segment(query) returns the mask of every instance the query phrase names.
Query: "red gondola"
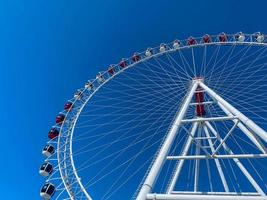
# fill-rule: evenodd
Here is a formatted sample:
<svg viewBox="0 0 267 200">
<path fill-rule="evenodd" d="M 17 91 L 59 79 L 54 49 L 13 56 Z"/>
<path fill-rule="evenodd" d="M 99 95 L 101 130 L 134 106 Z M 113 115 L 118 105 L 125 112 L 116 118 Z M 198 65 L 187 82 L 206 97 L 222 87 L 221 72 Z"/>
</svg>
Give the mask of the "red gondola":
<svg viewBox="0 0 267 200">
<path fill-rule="evenodd" d="M 204 93 L 202 89 L 200 88 L 199 87 L 196 91 L 195 96 L 195 100 L 197 104 L 196 107 L 196 112 L 197 116 L 201 117 L 205 115 L 206 114 L 203 103 L 204 101 Z"/>
<path fill-rule="evenodd" d="M 227 40 L 227 35 L 224 33 L 220 33 L 218 37 L 220 42 L 226 42 Z"/>
<path fill-rule="evenodd" d="M 108 67 L 108 72 L 111 76 L 114 75 L 115 71 L 115 66 L 114 65 L 110 65 L 109 69 Z"/>
<path fill-rule="evenodd" d="M 68 111 L 72 109 L 73 103 L 71 102 L 67 102 L 64 106 L 64 110 Z"/>
<path fill-rule="evenodd" d="M 189 45 L 193 45 L 197 43 L 197 42 L 193 37 L 189 37 L 187 41 L 188 46 Z"/>
<path fill-rule="evenodd" d="M 141 58 L 139 54 L 138 53 L 134 53 L 134 55 L 132 57 L 132 61 L 135 62 L 139 61 Z"/>
<path fill-rule="evenodd" d="M 48 137 L 52 140 L 56 138 L 57 136 L 58 138 L 59 132 L 55 127 L 51 129 L 50 130 L 48 134 Z"/>
<path fill-rule="evenodd" d="M 65 119 L 65 115 L 63 114 L 59 114 L 58 116 L 57 114 L 56 120 L 55 120 L 57 124 L 61 124 L 64 120 Z"/>
<path fill-rule="evenodd" d="M 205 34 L 202 39 L 204 43 L 210 43 L 211 41 L 211 37 L 207 34 Z"/>
<path fill-rule="evenodd" d="M 127 66 L 127 64 L 126 59 L 123 58 L 119 64 L 120 67 L 123 68 Z"/>
</svg>

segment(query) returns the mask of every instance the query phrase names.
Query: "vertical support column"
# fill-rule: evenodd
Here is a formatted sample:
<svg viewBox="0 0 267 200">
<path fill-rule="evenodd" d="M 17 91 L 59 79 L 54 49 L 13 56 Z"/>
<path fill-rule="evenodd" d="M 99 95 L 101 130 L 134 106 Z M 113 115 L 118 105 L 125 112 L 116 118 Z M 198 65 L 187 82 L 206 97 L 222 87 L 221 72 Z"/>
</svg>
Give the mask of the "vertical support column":
<svg viewBox="0 0 267 200">
<path fill-rule="evenodd" d="M 200 163 L 200 159 L 196 159 L 195 162 L 195 167 L 194 182 L 194 191 L 196 192 L 198 191 L 199 181 L 199 177 Z M 197 157 L 200 153 L 200 146 L 197 145 L 196 148 L 195 154 Z M 201 130 L 199 127 L 197 137 L 201 137 Z"/>
<path fill-rule="evenodd" d="M 181 171 L 182 168 L 185 160 L 183 159 L 181 159 L 177 165 L 173 176 L 171 180 L 169 187 L 168 185 L 167 193 L 170 194 L 173 190 L 174 188 Z M 193 138 L 197 129 L 198 125 L 198 122 L 194 122 L 192 127 L 190 135 L 188 137 L 187 141 L 183 150 L 181 154 L 181 156 L 186 156 L 188 152 L 190 146 L 193 140 Z"/>
<path fill-rule="evenodd" d="M 253 131 L 261 138 L 267 143 L 267 134 L 265 131 L 239 111 L 230 104 L 217 94 L 211 89 L 202 82 L 199 82 L 199 85 L 212 97 L 217 101 L 220 103 L 232 113 L 239 118 L 242 122 L 244 124 L 248 127 Z"/>
<path fill-rule="evenodd" d="M 169 132 L 168 133 L 166 138 L 160 150 L 158 155 L 149 172 L 142 186 L 136 199 L 139 200 L 146 200 L 147 198 L 147 194 L 152 191 L 151 190 L 156 180 L 165 161 L 166 157 L 175 138 L 178 130 L 180 126 L 181 121 L 183 118 L 187 110 L 195 91 L 199 84 L 199 81 L 193 81 L 190 91 L 188 92 L 186 97 L 176 118 Z"/>
</svg>

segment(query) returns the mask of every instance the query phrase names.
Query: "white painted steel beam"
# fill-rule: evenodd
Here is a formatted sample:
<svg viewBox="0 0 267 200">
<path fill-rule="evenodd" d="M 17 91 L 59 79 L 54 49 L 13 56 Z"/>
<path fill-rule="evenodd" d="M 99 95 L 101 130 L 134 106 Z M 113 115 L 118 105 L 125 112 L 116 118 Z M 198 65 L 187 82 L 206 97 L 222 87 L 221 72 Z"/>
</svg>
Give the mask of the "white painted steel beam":
<svg viewBox="0 0 267 200">
<path fill-rule="evenodd" d="M 206 102 L 192 103 L 190 103 L 190 106 L 199 105 L 213 104 L 215 102 L 211 101 L 206 101 Z"/>
<path fill-rule="evenodd" d="M 173 191 L 172 194 L 185 194 L 189 195 L 187 194 L 194 195 L 198 194 L 207 195 L 237 195 L 242 196 L 240 195 L 245 196 L 260 196 L 260 194 L 255 192 L 204 192 L 198 191 L 200 192 L 186 191 Z"/>
<path fill-rule="evenodd" d="M 243 114 L 217 94 L 211 89 L 202 82 L 199 82 L 199 85 L 212 97 L 230 111 L 233 115 L 238 117 L 242 122 L 244 124 L 250 129 L 253 131 L 261 138 L 267 143 L 267 133 L 260 127 L 256 124 L 250 119 Z"/>
<path fill-rule="evenodd" d="M 237 158 L 241 159 L 254 158 L 258 159 L 261 158 L 267 158 L 267 154 L 235 154 L 231 155 L 217 155 L 211 156 L 207 155 L 189 156 L 167 156 L 167 160 L 185 160 L 202 159 L 215 159 L 213 158 L 222 159 L 228 159 Z"/>
<path fill-rule="evenodd" d="M 136 200 L 146 200 L 148 192 L 149 193 L 150 193 L 155 182 L 165 161 L 171 147 L 176 136 L 182 120 L 188 108 L 192 98 L 199 84 L 199 82 L 197 81 L 193 81 L 192 85 L 184 101 L 181 106 L 180 110 L 170 130 L 167 135 L 165 140 L 160 150 L 158 155 L 153 164 L 141 188 L 137 196 Z"/>
<path fill-rule="evenodd" d="M 171 179 L 170 185 L 168 186 L 167 193 L 170 194 L 173 190 L 177 181 L 177 180 L 179 176 L 184 163 L 184 160 L 180 160 L 176 167 L 176 168 L 173 175 Z M 197 129 L 199 123 L 195 122 L 192 127 L 190 136 L 188 138 L 183 150 L 181 154 L 181 156 L 186 156 L 190 147 L 191 143 L 192 145 L 193 138 Z"/>
<path fill-rule="evenodd" d="M 232 128 L 231 128 L 223 139 L 220 143 L 218 147 L 217 147 L 215 151 L 213 151 L 212 156 L 216 154 L 219 150 L 220 148 L 227 139 L 232 133 L 238 124 L 240 122 L 237 120 Z"/>
<path fill-rule="evenodd" d="M 213 139 L 217 139 L 217 137 L 196 137 L 195 140 L 202 140 Z"/>
<path fill-rule="evenodd" d="M 199 185 L 199 178 L 200 164 L 200 160 L 198 159 L 196 160 L 195 161 L 195 166 L 194 170 L 195 168 L 194 181 L 194 191 L 198 191 Z M 200 153 L 200 148 L 201 147 L 197 146 L 196 147 L 195 155 L 199 155 Z M 200 127 L 198 130 L 198 135 L 196 136 L 200 137 L 201 136 Z"/>
<path fill-rule="evenodd" d="M 220 121 L 231 120 L 239 118 L 234 116 L 232 117 L 224 116 L 226 117 L 218 117 L 202 118 L 203 117 L 199 118 L 187 119 L 181 121 L 181 123 L 188 123 L 197 122 L 212 121 Z"/>
<path fill-rule="evenodd" d="M 148 194 L 147 197 L 148 200 L 267 200 L 267 197 L 265 196 L 241 196 L 225 195 L 191 195 L 173 194 Z"/>
</svg>

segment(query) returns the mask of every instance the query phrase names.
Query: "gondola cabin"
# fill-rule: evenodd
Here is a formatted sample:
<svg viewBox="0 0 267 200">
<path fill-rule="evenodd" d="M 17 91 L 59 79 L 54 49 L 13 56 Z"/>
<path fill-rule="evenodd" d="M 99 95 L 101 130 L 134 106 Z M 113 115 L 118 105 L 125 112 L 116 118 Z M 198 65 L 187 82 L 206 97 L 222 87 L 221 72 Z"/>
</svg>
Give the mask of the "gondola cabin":
<svg viewBox="0 0 267 200">
<path fill-rule="evenodd" d="M 134 55 L 132 57 L 132 61 L 134 62 L 138 62 L 141 58 L 139 54 L 138 53 L 134 53 Z"/>
<path fill-rule="evenodd" d="M 121 68 L 125 68 L 127 65 L 126 59 L 123 58 L 120 62 L 119 65 Z"/>
<path fill-rule="evenodd" d="M 71 102 L 67 102 L 64 106 L 64 110 L 66 111 L 70 111 L 72 109 L 73 103 Z"/>
<path fill-rule="evenodd" d="M 112 76 L 114 75 L 115 71 L 115 66 L 114 65 L 110 65 L 108 69 L 108 73 Z"/>
<path fill-rule="evenodd" d="M 48 144 L 43 148 L 42 153 L 44 156 L 48 157 L 54 154 L 55 150 L 55 148 L 51 145 Z"/>
<path fill-rule="evenodd" d="M 88 81 L 85 85 L 85 88 L 89 90 L 93 90 L 93 86 L 92 82 Z"/>
<path fill-rule="evenodd" d="M 194 45 L 198 42 L 192 37 L 189 37 L 187 40 L 187 44 L 190 45 Z"/>
<path fill-rule="evenodd" d="M 180 41 L 176 39 L 177 40 L 174 40 L 173 44 L 173 48 L 176 49 L 177 49 L 181 46 L 181 42 Z"/>
<path fill-rule="evenodd" d="M 56 138 L 57 136 L 58 138 L 59 132 L 55 127 L 53 129 L 52 127 L 48 133 L 48 137 L 52 140 Z"/>
<path fill-rule="evenodd" d="M 96 75 L 96 80 L 97 80 L 99 84 L 104 83 L 105 80 L 102 74 L 100 73 Z"/>
<path fill-rule="evenodd" d="M 74 94 L 74 98 L 78 100 L 80 100 L 82 97 L 82 91 L 80 90 L 76 90 L 78 91 Z"/>
<path fill-rule="evenodd" d="M 62 114 L 58 114 L 55 121 L 56 121 L 57 124 L 62 124 L 63 120 L 64 122 L 65 116 L 65 115 L 61 113 Z"/>
<path fill-rule="evenodd" d="M 245 35 L 241 32 L 240 32 L 236 34 L 235 37 L 236 41 L 240 42 L 244 42 L 245 40 Z"/>
<path fill-rule="evenodd" d="M 152 48 L 147 48 L 146 53 L 145 51 L 145 56 L 148 57 L 150 57 L 153 53 L 153 52 Z"/>
<path fill-rule="evenodd" d="M 211 41 L 211 37 L 207 34 L 205 34 L 202 38 L 203 43 L 210 43 Z"/>
<path fill-rule="evenodd" d="M 259 32 L 258 32 L 254 34 L 254 36 L 257 42 L 261 43 L 264 42 L 264 35 Z"/>
<path fill-rule="evenodd" d="M 49 163 L 46 163 L 42 164 L 39 170 L 39 174 L 45 177 L 46 177 L 52 174 L 53 170 L 53 166 Z"/>
<path fill-rule="evenodd" d="M 40 194 L 41 197 L 46 200 L 50 200 L 54 194 L 55 193 L 55 189 L 56 190 L 54 185 L 50 183 L 46 183 L 41 189 Z"/>
<path fill-rule="evenodd" d="M 159 51 L 162 52 L 166 51 L 167 47 L 167 45 L 163 43 L 160 45 Z"/>
<path fill-rule="evenodd" d="M 227 40 L 227 35 L 224 33 L 220 33 L 218 37 L 219 41 L 222 42 L 226 42 Z"/>
</svg>

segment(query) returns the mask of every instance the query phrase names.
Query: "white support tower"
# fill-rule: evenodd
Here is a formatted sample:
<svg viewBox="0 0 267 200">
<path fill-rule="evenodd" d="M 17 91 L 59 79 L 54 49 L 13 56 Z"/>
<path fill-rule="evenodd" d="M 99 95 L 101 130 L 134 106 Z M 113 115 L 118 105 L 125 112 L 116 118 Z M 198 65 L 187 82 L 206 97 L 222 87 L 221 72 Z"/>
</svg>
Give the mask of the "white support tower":
<svg viewBox="0 0 267 200">
<path fill-rule="evenodd" d="M 167 134 L 160 150 L 149 172 L 140 189 L 136 199 L 141 200 L 195 200 L 199 199 L 204 200 L 235 200 L 267 200 L 267 197 L 264 191 L 254 178 L 246 167 L 242 162 L 242 159 L 266 159 L 267 155 L 266 151 L 267 133 L 259 126 L 220 96 L 205 84 L 203 78 L 195 78 L 192 82 L 171 128 Z M 200 160 L 204 159 L 208 162 L 213 160 L 216 167 L 215 171 L 219 174 L 219 181 L 223 186 L 224 191 L 213 191 L 207 192 L 199 190 L 199 173 L 201 173 Z M 229 187 L 225 172 L 222 166 L 224 159 L 231 159 L 236 166 L 255 190 L 255 192 L 245 191 L 239 192 L 231 191 Z M 258 154 L 252 153 L 246 154 L 236 153 L 227 143 L 229 139 L 234 133 L 236 129 L 243 133 L 252 143 L 259 150 Z M 195 162 L 194 175 L 194 189 L 191 191 L 177 191 L 176 184 L 186 160 L 192 160 Z M 176 161 L 177 163 L 173 172 L 170 178 L 169 184 L 165 193 L 155 193 L 153 190 L 157 180 L 165 161 L 171 162 Z M 192 123 L 191 130 L 186 132 L 188 136 L 180 155 L 169 155 L 172 146 L 179 130 L 184 126 Z M 216 104 L 225 115 L 219 116 L 204 113 L 203 108 L 211 104 Z M 231 129 L 230 127 L 223 137 L 213 124 L 224 122 L 231 123 Z M 199 106 L 196 110 L 196 114 L 194 118 L 188 119 L 185 116 L 190 106 Z M 194 102 L 193 98 L 198 93 L 203 93 L 210 98 L 206 101 L 200 98 Z M 195 145 L 195 155 L 189 155 L 189 150 L 192 145 Z M 226 154 L 219 154 L 223 151 Z M 203 145 L 205 140 L 205 146 Z"/>
</svg>

